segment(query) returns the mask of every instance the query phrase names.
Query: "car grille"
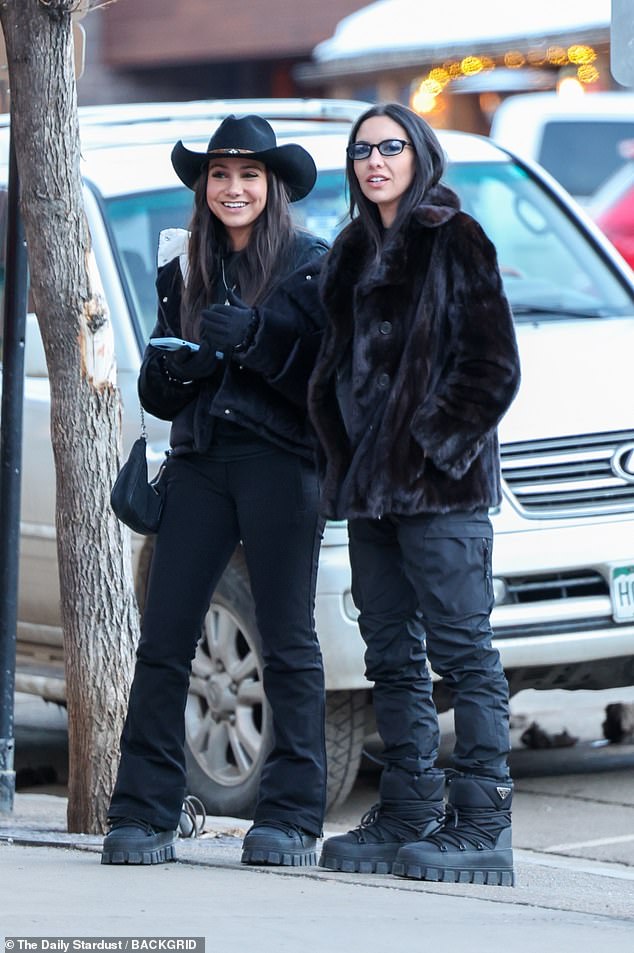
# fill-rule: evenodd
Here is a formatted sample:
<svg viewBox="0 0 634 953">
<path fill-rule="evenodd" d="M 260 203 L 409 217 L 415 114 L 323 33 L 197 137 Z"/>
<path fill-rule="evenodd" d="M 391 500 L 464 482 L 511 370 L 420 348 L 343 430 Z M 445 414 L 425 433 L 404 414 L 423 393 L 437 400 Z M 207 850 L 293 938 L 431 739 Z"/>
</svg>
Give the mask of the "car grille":
<svg viewBox="0 0 634 953">
<path fill-rule="evenodd" d="M 634 430 L 542 440 L 504 444 L 501 449 L 502 475 L 515 506 L 528 518 L 557 518 L 634 511 L 634 473 L 629 481 L 613 470 L 612 461 L 621 449 L 630 444 L 634 451 Z"/>
<path fill-rule="evenodd" d="M 581 570 L 576 572 L 555 573 L 548 575 L 520 577 L 510 577 L 506 580 L 507 586 L 508 601 L 514 603 L 527 603 L 550 600 L 559 600 L 609 594 L 609 588 L 606 581 L 600 573 L 589 570 Z"/>
<path fill-rule="evenodd" d="M 571 570 L 563 572 L 535 575 L 505 577 L 504 600 L 495 605 L 492 616 L 493 631 L 496 638 L 507 639 L 525 637 L 541 637 L 558 634 L 611 629 L 619 626 L 613 619 L 608 582 L 600 573 L 593 570 Z"/>
</svg>

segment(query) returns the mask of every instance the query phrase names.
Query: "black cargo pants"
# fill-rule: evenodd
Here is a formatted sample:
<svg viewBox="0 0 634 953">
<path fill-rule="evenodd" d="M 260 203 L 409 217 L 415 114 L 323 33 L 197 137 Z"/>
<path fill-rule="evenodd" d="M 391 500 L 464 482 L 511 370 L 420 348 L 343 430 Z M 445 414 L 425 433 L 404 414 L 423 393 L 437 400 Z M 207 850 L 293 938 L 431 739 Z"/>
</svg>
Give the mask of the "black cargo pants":
<svg viewBox="0 0 634 953">
<path fill-rule="evenodd" d="M 416 774 L 434 766 L 439 748 L 439 730 L 427 660 L 436 674 L 443 677 L 453 696 L 456 741 L 453 756 L 454 767 L 464 773 L 500 779 L 508 776 L 509 728 L 508 687 L 497 649 L 493 648 L 490 615 L 493 603 L 491 559 L 493 533 L 486 509 L 409 517 L 389 516 L 378 519 L 354 519 L 348 524 L 353 598 L 360 611 L 359 627 L 366 646 L 366 675 L 374 684 L 374 705 L 378 729 L 385 746 L 384 762 Z"/>
<path fill-rule="evenodd" d="M 152 562 L 149 585 L 127 717 L 121 740 L 121 760 L 108 817 L 136 817 L 164 829 L 176 829 L 187 784 L 184 750 L 185 710 L 191 664 L 212 594 L 240 539 L 243 545 L 262 645 L 264 690 L 272 711 L 274 743 L 262 770 L 255 820 L 275 819 L 299 825 L 315 835 L 321 834 L 325 802 L 324 678 L 322 660 L 313 622 L 318 556 L 324 522 L 318 514 L 318 485 L 314 468 L 301 458 L 254 437 L 250 443 L 217 450 L 215 456 L 192 455 L 169 458 L 166 474 L 167 495 Z"/>
</svg>

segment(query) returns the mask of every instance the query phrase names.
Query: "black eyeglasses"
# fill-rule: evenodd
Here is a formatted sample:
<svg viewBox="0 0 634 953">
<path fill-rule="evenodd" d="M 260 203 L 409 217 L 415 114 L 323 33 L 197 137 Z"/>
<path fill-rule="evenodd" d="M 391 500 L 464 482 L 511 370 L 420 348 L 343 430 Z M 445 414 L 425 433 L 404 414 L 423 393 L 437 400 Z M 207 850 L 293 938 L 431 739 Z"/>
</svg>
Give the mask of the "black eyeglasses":
<svg viewBox="0 0 634 953">
<path fill-rule="evenodd" d="M 374 148 L 377 148 L 380 154 L 385 157 L 393 157 L 401 154 L 406 146 L 411 146 L 410 142 L 399 139 L 387 139 L 377 143 L 370 143 L 362 141 L 358 141 L 349 145 L 347 149 L 347 155 L 352 160 L 360 160 L 369 158 Z"/>
</svg>

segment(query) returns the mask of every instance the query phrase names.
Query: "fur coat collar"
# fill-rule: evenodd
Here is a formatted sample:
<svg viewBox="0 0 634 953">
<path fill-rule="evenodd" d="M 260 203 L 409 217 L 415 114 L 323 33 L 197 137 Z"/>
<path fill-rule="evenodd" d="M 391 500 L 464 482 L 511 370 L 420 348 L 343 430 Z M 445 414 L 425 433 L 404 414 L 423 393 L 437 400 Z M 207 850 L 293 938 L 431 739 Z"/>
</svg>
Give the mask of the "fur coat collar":
<svg viewBox="0 0 634 953">
<path fill-rule="evenodd" d="M 385 244 L 381 258 L 370 276 L 366 278 L 363 285 L 364 289 L 385 284 L 401 284 L 408 281 L 410 276 L 406 255 L 412 246 L 412 237 L 417 233 L 432 231 L 449 222 L 459 210 L 459 200 L 456 194 L 444 186 L 438 185 L 428 193 L 424 202 L 415 210 L 407 227 Z M 345 300 L 350 285 L 357 285 L 371 253 L 371 244 L 360 220 L 356 218 L 340 235 L 332 249 L 323 282 L 326 303 L 337 313 L 337 302 Z"/>
</svg>

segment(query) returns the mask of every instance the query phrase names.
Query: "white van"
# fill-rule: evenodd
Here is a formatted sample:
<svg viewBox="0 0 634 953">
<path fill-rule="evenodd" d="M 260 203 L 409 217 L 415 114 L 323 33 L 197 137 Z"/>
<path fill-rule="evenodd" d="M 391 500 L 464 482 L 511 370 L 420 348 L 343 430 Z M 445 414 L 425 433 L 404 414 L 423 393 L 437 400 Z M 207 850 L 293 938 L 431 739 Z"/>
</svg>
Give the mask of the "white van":
<svg viewBox="0 0 634 953">
<path fill-rule="evenodd" d="M 600 92 L 569 96 L 551 92 L 514 95 L 503 102 L 494 113 L 490 134 L 493 140 L 523 158 L 538 161 L 580 204 L 585 204 L 607 178 L 613 174 L 628 158 L 625 141 L 634 139 L 634 93 L 616 92 Z"/>
<path fill-rule="evenodd" d="M 500 430 L 504 500 L 492 515 L 495 532 L 493 629 L 512 694 L 526 688 L 602 689 L 634 684 L 634 406 L 631 383 L 634 348 L 634 283 L 632 272 L 560 188 L 488 139 L 460 133 L 441 134 L 449 159 L 447 180 L 496 245 L 505 286 L 515 314 L 523 375 L 520 391 Z M 298 141 L 314 155 L 319 172 L 315 191 L 292 208 L 303 224 L 330 240 L 345 219 L 344 154 L 351 120 L 366 104 L 298 102 L 202 103 L 98 108 L 81 112 L 85 208 L 114 328 L 119 383 L 124 401 L 124 442 L 128 448 L 139 432 L 136 384 L 141 356 L 155 321 L 155 261 L 159 229 L 188 224 L 193 194 L 177 180 L 168 157 L 177 138 L 199 149 L 225 114 L 255 111 L 270 116 L 279 140 Z M 211 813 L 247 817 L 253 806 L 260 770 L 272 733 L 263 691 L 260 643 L 244 561 L 238 550 L 213 597 L 194 662 L 186 713 L 188 785 Z M 27 330 L 19 609 L 16 688 L 64 703 L 65 693 L 54 519 L 54 471 L 49 432 L 49 386 L 33 315 Z M 325 661 L 330 804 L 344 799 L 357 775 L 365 739 L 372 729 L 369 716 L 372 687 L 364 677 L 363 645 L 351 596 L 346 524 L 328 523 L 320 554 L 315 619 Z M 133 539 L 136 591 L 142 608 L 153 537 Z M 157 465 L 168 442 L 168 424 L 148 417 L 150 454 Z M 435 697 L 440 711 L 451 707 L 451 698 L 437 680 Z M 0 128 L 0 159 L 7 140 Z"/>
</svg>

